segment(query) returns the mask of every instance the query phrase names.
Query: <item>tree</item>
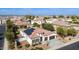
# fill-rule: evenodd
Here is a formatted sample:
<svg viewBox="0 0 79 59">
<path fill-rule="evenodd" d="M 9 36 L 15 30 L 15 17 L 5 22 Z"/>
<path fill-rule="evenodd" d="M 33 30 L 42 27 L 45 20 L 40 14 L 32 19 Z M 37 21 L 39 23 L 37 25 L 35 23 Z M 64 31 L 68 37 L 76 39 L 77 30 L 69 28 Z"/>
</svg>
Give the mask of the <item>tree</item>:
<svg viewBox="0 0 79 59">
<path fill-rule="evenodd" d="M 14 47 L 15 41 L 15 37 L 13 32 L 10 31 L 12 30 L 7 30 L 6 34 L 6 38 L 9 43 L 8 42 L 9 49 L 13 49 Z"/>
<path fill-rule="evenodd" d="M 58 27 L 57 30 L 57 34 L 58 34 L 63 37 L 67 35 L 67 33 L 65 29 L 61 27 Z"/>
<path fill-rule="evenodd" d="M 14 24 L 13 29 L 14 35 L 16 40 L 17 38 L 17 32 L 20 32 L 18 31 L 19 27 L 15 25 Z"/>
<path fill-rule="evenodd" d="M 67 30 L 67 35 L 74 36 L 78 33 L 77 32 L 75 29 L 71 28 Z"/>
<path fill-rule="evenodd" d="M 14 42 L 14 33 L 12 32 L 7 31 L 6 33 L 6 37 L 9 42 Z"/>
<path fill-rule="evenodd" d="M 68 18 L 70 18 L 70 16 L 65 17 Z"/>
<path fill-rule="evenodd" d="M 13 23 L 9 18 L 6 22 L 8 30 L 9 28 L 10 30 L 13 26 Z"/>
<path fill-rule="evenodd" d="M 79 18 L 79 16 L 75 16 L 77 17 L 78 20 Z"/>
<path fill-rule="evenodd" d="M 65 16 L 61 15 L 57 18 L 65 18 L 63 17 Z"/>
<path fill-rule="evenodd" d="M 15 46 L 15 38 L 13 30 L 13 23 L 9 18 L 6 22 L 7 28 L 5 35 L 6 35 L 6 38 L 9 43 L 8 42 L 9 49 L 13 49 Z"/>
<path fill-rule="evenodd" d="M 42 26 L 43 28 L 50 31 L 54 31 L 54 26 L 53 28 L 52 24 L 47 23 L 43 23 Z"/>
<path fill-rule="evenodd" d="M 36 17 L 34 16 L 28 15 L 24 17 L 27 19 L 31 19 L 32 20 Z"/>
<path fill-rule="evenodd" d="M 39 27 L 41 26 L 37 23 L 33 23 L 33 27 Z"/>
<path fill-rule="evenodd" d="M 79 24 L 79 20 L 75 18 L 73 20 L 72 18 L 72 23 L 77 24 Z"/>
<path fill-rule="evenodd" d="M 49 17 L 44 17 L 44 20 L 49 19 L 51 18 Z"/>
<path fill-rule="evenodd" d="M 71 19 L 76 19 L 76 17 L 75 16 L 71 16 Z"/>
<path fill-rule="evenodd" d="M 55 16 L 53 16 L 53 18 L 58 18 Z"/>
</svg>

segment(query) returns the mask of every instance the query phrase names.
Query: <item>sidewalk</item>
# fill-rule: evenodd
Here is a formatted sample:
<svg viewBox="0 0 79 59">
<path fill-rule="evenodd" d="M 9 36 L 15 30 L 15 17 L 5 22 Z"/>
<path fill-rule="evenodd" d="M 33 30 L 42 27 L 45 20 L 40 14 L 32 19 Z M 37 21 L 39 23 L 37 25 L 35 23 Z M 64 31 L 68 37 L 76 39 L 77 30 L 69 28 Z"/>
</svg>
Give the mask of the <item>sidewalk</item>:
<svg viewBox="0 0 79 59">
<path fill-rule="evenodd" d="M 3 50 L 8 50 L 8 40 L 7 42 L 6 38 L 4 38 L 4 45 Z"/>
</svg>

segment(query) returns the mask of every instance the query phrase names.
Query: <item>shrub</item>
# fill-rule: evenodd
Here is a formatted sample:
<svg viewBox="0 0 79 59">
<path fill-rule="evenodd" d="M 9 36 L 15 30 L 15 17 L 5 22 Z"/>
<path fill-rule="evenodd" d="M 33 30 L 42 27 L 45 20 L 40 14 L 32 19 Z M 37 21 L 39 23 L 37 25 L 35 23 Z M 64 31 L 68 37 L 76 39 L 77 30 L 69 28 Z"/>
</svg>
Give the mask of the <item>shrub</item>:
<svg viewBox="0 0 79 59">
<path fill-rule="evenodd" d="M 41 47 L 36 47 L 35 49 L 39 50 L 43 50 L 43 48 Z"/>
<path fill-rule="evenodd" d="M 29 46 L 30 48 L 30 44 L 29 44 L 24 45 L 28 48 Z"/>
<path fill-rule="evenodd" d="M 62 37 L 67 35 L 66 29 L 62 28 L 63 27 L 58 27 L 57 30 L 57 35 L 58 33 L 61 37 L 62 35 Z"/>
<path fill-rule="evenodd" d="M 54 31 L 54 26 L 53 28 L 52 24 L 47 23 L 43 23 L 42 26 L 43 28 L 50 31 Z"/>
<path fill-rule="evenodd" d="M 67 30 L 67 35 L 75 36 L 77 33 L 77 31 L 75 29 L 71 28 Z"/>
<path fill-rule="evenodd" d="M 39 27 L 41 26 L 37 23 L 33 23 L 33 27 Z"/>
</svg>

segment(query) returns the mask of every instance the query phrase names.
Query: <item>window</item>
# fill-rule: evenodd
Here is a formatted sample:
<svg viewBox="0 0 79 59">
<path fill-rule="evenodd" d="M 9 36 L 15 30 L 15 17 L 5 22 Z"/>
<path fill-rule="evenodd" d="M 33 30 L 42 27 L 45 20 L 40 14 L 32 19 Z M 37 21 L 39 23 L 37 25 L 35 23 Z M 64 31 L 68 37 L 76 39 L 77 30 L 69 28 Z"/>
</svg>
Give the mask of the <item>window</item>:
<svg viewBox="0 0 79 59">
<path fill-rule="evenodd" d="M 35 43 L 35 40 L 32 40 L 32 43 Z"/>
<path fill-rule="evenodd" d="M 40 43 L 42 41 L 42 37 L 40 37 Z"/>
<path fill-rule="evenodd" d="M 50 38 L 50 40 L 55 38 L 55 36 L 50 36 L 49 40 Z"/>
<path fill-rule="evenodd" d="M 36 39 L 36 42 L 39 42 L 39 39 Z"/>
<path fill-rule="evenodd" d="M 48 39 L 48 37 L 45 37 L 45 41 L 49 40 Z"/>
</svg>

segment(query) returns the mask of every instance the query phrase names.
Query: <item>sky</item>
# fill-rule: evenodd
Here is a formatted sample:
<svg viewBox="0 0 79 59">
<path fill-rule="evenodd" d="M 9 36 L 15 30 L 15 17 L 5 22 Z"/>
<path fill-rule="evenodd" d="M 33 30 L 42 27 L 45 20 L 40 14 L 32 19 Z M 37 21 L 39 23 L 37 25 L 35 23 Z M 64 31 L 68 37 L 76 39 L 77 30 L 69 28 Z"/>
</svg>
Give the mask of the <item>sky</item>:
<svg viewBox="0 0 79 59">
<path fill-rule="evenodd" d="M 0 8 L 0 15 L 32 15 L 43 16 L 56 15 L 79 15 L 79 8 Z"/>
</svg>

